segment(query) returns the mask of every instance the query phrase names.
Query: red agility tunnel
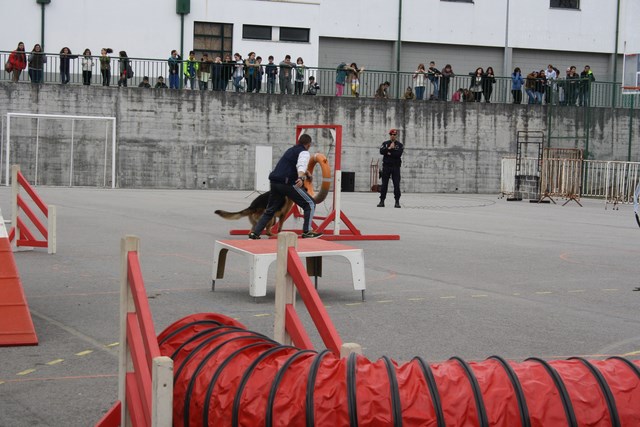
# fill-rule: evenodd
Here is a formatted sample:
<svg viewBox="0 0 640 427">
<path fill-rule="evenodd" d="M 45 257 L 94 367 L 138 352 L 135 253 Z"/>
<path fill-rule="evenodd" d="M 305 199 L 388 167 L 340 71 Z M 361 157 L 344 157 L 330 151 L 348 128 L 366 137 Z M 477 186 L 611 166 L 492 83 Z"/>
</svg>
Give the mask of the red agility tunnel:
<svg viewBox="0 0 640 427">
<path fill-rule="evenodd" d="M 481 362 L 466 362 L 459 358 L 429 365 L 419 357 L 401 365 L 384 356 L 374 363 L 363 356 L 354 354 L 342 359 L 328 351 L 319 352 L 282 345 L 263 335 L 246 330 L 239 322 L 220 314 L 196 314 L 182 319 L 169 327 L 158 336 L 161 353 L 174 359 L 174 426 L 395 426 L 432 426 L 436 427 L 475 426 L 533 427 L 542 426 L 640 426 L 640 363 L 615 356 L 606 360 L 587 360 L 580 358 L 550 361 L 532 358 L 520 363 L 508 362 L 495 355 Z"/>
</svg>

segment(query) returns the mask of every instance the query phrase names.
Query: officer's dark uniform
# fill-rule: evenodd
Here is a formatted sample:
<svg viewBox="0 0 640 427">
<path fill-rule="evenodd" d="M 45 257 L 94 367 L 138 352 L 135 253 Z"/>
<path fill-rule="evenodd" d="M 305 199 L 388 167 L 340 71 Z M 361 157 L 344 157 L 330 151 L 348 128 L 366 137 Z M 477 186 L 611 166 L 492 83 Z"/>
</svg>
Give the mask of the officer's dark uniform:
<svg viewBox="0 0 640 427">
<path fill-rule="evenodd" d="M 382 184 L 380 190 L 380 203 L 376 206 L 380 207 L 384 207 L 384 200 L 385 200 L 388 188 L 389 178 L 392 178 L 394 189 L 395 207 L 400 208 L 399 200 L 401 195 L 400 186 L 400 181 L 401 177 L 400 172 L 401 162 L 401 157 L 403 153 L 403 144 L 396 140 L 393 136 L 397 135 L 397 129 L 391 129 L 389 133 L 393 137 L 389 140 L 383 142 L 380 148 L 380 153 L 383 157 L 381 178 L 382 176 Z M 394 143 L 394 148 L 389 148 L 392 143 Z"/>
<path fill-rule="evenodd" d="M 300 153 L 308 149 L 303 145 L 297 144 L 287 150 L 278 162 L 276 166 L 269 176 L 270 184 L 270 195 L 267 207 L 264 213 L 257 223 L 252 233 L 250 233 L 250 238 L 258 238 L 266 225 L 274 215 L 276 211 L 280 209 L 285 202 L 285 197 L 288 197 L 303 209 L 303 235 L 310 231 L 310 222 L 313 217 L 315 209 L 315 204 L 312 197 L 305 191 L 304 187 L 296 187 L 295 184 L 298 179 L 298 172 L 296 166 Z"/>
</svg>

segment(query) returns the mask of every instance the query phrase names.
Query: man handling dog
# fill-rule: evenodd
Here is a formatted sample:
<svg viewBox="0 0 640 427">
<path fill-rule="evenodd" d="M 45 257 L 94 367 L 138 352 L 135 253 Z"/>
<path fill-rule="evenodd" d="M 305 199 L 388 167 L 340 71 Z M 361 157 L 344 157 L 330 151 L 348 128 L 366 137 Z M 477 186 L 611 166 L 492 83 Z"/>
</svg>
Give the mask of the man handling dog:
<svg viewBox="0 0 640 427">
<path fill-rule="evenodd" d="M 313 139 L 305 133 L 299 137 L 296 145 L 288 149 L 282 156 L 269 176 L 270 184 L 270 195 L 266 210 L 252 231 L 248 234 L 249 239 L 259 239 L 264 228 L 285 201 L 285 197 L 289 198 L 302 208 L 304 213 L 304 220 L 301 238 L 317 238 L 323 235 L 310 230 L 311 219 L 314 215 L 315 203 L 311 196 L 303 188 L 304 181 L 307 179 L 306 172 L 310 158 L 309 149 Z"/>
</svg>

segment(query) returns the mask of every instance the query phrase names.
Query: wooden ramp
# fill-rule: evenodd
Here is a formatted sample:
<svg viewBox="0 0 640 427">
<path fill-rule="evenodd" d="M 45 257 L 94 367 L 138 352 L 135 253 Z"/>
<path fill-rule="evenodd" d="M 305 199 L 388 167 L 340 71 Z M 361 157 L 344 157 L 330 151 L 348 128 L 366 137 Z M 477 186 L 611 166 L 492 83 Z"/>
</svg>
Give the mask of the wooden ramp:
<svg viewBox="0 0 640 427">
<path fill-rule="evenodd" d="M 21 282 L 1 211 L 0 212 L 0 346 L 38 345 L 38 341 Z"/>
</svg>

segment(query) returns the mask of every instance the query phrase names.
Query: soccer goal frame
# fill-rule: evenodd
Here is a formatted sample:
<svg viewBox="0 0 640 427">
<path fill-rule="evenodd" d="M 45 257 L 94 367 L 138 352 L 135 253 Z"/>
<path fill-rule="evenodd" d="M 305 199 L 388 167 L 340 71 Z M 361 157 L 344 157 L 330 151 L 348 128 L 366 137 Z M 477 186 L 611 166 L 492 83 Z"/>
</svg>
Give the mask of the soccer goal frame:
<svg viewBox="0 0 640 427">
<path fill-rule="evenodd" d="M 73 186 L 73 171 L 74 161 L 73 157 L 75 124 L 76 121 L 106 121 L 105 132 L 104 157 L 103 187 L 107 187 L 107 164 L 109 132 L 109 125 L 111 125 L 111 188 L 116 188 L 116 173 L 115 169 L 116 159 L 116 117 L 94 116 L 64 115 L 45 114 L 15 113 L 6 113 L 6 134 L 5 159 L 5 186 L 10 186 L 10 165 L 11 143 L 11 118 L 34 118 L 37 120 L 36 127 L 36 151 L 34 184 L 38 185 L 38 161 L 40 120 L 71 120 L 71 142 L 69 171 L 69 186 Z M 0 157 L 0 165 L 2 161 Z"/>
</svg>

